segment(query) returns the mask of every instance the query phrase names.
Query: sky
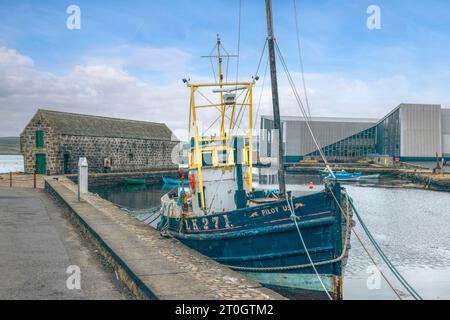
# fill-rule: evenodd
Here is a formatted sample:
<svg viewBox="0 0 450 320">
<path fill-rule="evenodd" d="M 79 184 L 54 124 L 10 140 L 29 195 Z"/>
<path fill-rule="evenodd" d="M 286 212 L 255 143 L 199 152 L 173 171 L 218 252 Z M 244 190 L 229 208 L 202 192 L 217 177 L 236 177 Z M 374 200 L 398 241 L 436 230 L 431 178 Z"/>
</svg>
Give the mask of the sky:
<svg viewBox="0 0 450 320">
<path fill-rule="evenodd" d="M 265 9 L 263 0 L 154 0 L 120 1 L 42 0 L 38 1 L 0 0 L 0 136 L 18 136 L 38 108 L 165 123 L 176 132 L 187 126 L 189 92 L 180 79 L 189 78 L 194 82 L 213 79 L 210 61 L 199 56 L 209 54 L 215 43 L 216 35 L 220 34 L 224 46 L 230 54 L 239 54 L 239 70 L 235 59 L 229 66 L 229 78 L 247 81 L 255 75 L 266 37 Z M 313 116 L 340 117 L 380 118 L 401 103 L 434 103 L 450 108 L 450 1 L 444 0 L 296 0 L 307 93 Z M 302 97 L 303 95 L 293 0 L 274 0 L 273 5 L 274 25 L 277 41 Z M 263 76 L 268 62 L 265 53 L 259 73 L 261 78 L 255 88 L 255 112 L 259 115 L 271 115 L 270 81 Z M 278 64 L 279 74 L 281 111 L 283 115 L 301 115 L 295 101 L 282 68 Z M 69 29 L 66 23 L 71 14 L 66 11 L 71 4 L 80 7 L 80 29 Z M 373 4 L 380 9 L 380 29 L 369 29 L 366 22 L 372 15 L 366 11 Z"/>
</svg>

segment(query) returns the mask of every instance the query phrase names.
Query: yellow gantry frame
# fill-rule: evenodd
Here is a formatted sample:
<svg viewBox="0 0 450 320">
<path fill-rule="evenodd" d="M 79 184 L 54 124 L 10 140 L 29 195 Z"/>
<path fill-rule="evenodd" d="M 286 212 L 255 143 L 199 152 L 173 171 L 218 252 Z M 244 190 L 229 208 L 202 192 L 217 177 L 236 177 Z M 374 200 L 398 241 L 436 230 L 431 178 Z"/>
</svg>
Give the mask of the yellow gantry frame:
<svg viewBox="0 0 450 320">
<path fill-rule="evenodd" d="M 248 167 L 247 171 L 244 175 L 243 180 L 251 191 L 252 187 L 253 144 L 253 88 L 254 82 L 223 83 L 219 72 L 219 83 L 187 84 L 191 91 L 190 103 L 189 126 L 189 133 L 193 128 L 194 148 L 189 155 L 189 168 L 198 172 L 198 184 L 202 209 L 206 210 L 202 173 L 203 167 L 203 155 L 208 153 L 212 155 L 212 168 L 229 168 L 235 166 L 234 149 L 231 145 L 234 131 L 247 110 L 249 119 L 248 126 L 248 130 L 245 135 L 245 140 L 243 154 L 243 165 Z M 201 108 L 210 108 L 220 112 L 221 125 L 219 138 L 205 138 L 199 131 L 197 112 Z M 197 92 L 202 88 L 214 89 L 214 87 L 220 88 L 220 103 L 214 104 L 201 105 L 197 106 L 195 97 Z M 223 92 L 244 87 L 245 93 L 243 100 L 232 105 L 225 104 L 223 97 Z M 227 156 L 226 162 L 219 162 L 219 151 L 225 151 Z M 225 131 L 225 127 L 226 119 L 229 119 L 228 133 Z M 228 116 L 228 109 L 231 109 L 231 116 Z"/>
</svg>

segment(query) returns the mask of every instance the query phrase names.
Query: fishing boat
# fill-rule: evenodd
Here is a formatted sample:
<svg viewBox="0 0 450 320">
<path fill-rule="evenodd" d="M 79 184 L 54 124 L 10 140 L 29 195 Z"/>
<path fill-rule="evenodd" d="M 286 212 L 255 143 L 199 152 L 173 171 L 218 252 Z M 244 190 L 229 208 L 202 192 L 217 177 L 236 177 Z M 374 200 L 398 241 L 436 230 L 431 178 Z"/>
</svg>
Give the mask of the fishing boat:
<svg viewBox="0 0 450 320">
<path fill-rule="evenodd" d="M 343 171 L 344 172 L 340 172 L 331 174 L 329 173 L 327 177 L 325 179 L 329 180 L 333 180 L 343 182 L 357 182 L 363 180 L 374 180 L 379 179 L 381 175 L 379 174 L 368 175 L 364 175 L 360 172 L 350 173 Z"/>
<path fill-rule="evenodd" d="M 218 35 L 214 51 L 208 58 L 217 60 L 217 81 L 209 83 L 193 83 L 189 80 L 183 79 L 190 93 L 189 132 L 190 143 L 187 187 L 163 196 L 161 200 L 161 219 L 157 227 L 163 234 L 175 238 L 190 247 L 222 264 L 242 273 L 268 287 L 285 292 L 294 292 L 296 297 L 329 298 L 340 300 L 343 296 L 343 266 L 345 262 L 349 227 L 348 220 L 343 219 L 342 212 L 346 200 L 343 194 L 343 188 L 335 181 L 326 181 L 324 191 L 306 193 L 297 197 L 285 189 L 284 145 L 279 142 L 278 174 L 279 190 L 275 192 L 262 192 L 253 188 L 253 89 L 258 77 L 246 82 L 226 81 L 223 72 L 223 61 L 229 58 Z M 268 31 L 267 41 L 270 61 L 275 129 L 281 129 L 276 73 L 275 44 L 272 23 L 271 0 L 266 0 Z M 214 134 L 202 130 L 205 119 L 217 117 Z M 278 134 L 278 141 L 282 141 L 282 129 Z"/>
<path fill-rule="evenodd" d="M 332 174 L 328 173 L 328 176 L 325 178 L 327 179 L 339 181 L 357 181 L 362 177 L 362 173 L 361 172 L 349 173 L 345 171 L 340 171 L 342 172 L 337 172 Z"/>
</svg>

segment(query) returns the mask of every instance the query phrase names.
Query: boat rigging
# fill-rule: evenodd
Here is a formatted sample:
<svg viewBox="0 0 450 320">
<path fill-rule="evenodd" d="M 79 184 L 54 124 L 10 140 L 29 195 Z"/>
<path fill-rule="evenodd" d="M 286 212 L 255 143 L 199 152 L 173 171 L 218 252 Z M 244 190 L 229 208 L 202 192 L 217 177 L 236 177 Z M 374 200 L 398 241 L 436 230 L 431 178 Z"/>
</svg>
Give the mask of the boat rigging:
<svg viewBox="0 0 450 320">
<path fill-rule="evenodd" d="M 223 73 L 223 61 L 240 55 L 229 55 L 223 45 L 218 35 L 215 46 L 208 59 L 217 61 L 217 70 L 213 66 L 214 83 L 195 83 L 189 80 L 184 80 L 190 92 L 189 111 L 188 185 L 182 180 L 177 193 L 168 193 L 162 197 L 162 218 L 157 227 L 163 232 L 221 263 L 239 271 L 253 279 L 269 286 L 289 288 L 293 290 L 305 290 L 336 299 L 342 299 L 342 264 L 347 252 L 343 248 L 343 241 L 348 242 L 348 222 L 342 222 L 340 208 L 334 203 L 334 197 L 343 202 L 340 185 L 331 180 L 326 190 L 293 197 L 286 189 L 284 177 L 284 144 L 279 143 L 279 165 L 278 172 L 280 187 L 277 191 L 254 190 L 253 182 L 253 88 L 258 78 L 257 74 L 249 81 L 239 81 L 239 64 L 238 62 L 235 81 L 230 81 Z M 269 63 L 272 83 L 272 99 L 278 139 L 282 139 L 276 63 L 276 43 L 273 28 L 271 0 L 266 0 Z M 300 234 L 309 247 L 304 249 L 298 238 Z M 203 124 L 212 118 L 216 119 L 204 130 Z M 320 284 L 315 281 L 319 275 Z"/>
</svg>

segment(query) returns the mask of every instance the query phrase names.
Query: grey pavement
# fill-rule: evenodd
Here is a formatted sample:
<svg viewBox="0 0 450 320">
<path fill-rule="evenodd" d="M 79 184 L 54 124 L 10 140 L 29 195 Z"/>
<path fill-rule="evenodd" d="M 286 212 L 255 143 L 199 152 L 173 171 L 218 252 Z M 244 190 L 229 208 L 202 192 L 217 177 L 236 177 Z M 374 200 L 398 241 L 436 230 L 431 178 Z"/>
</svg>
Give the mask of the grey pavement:
<svg viewBox="0 0 450 320">
<path fill-rule="evenodd" d="M 67 218 L 66 214 L 47 194 L 44 190 L 0 188 L 0 299 L 4 300 L 15 299 L 59 300 L 76 299 L 129 299 L 134 298 L 117 278 L 115 273 L 109 265 L 105 263 L 92 244 L 81 236 Z M 81 273 L 81 290 L 69 290 L 66 283 L 69 276 L 66 272 L 69 266 L 79 266 Z"/>
</svg>

